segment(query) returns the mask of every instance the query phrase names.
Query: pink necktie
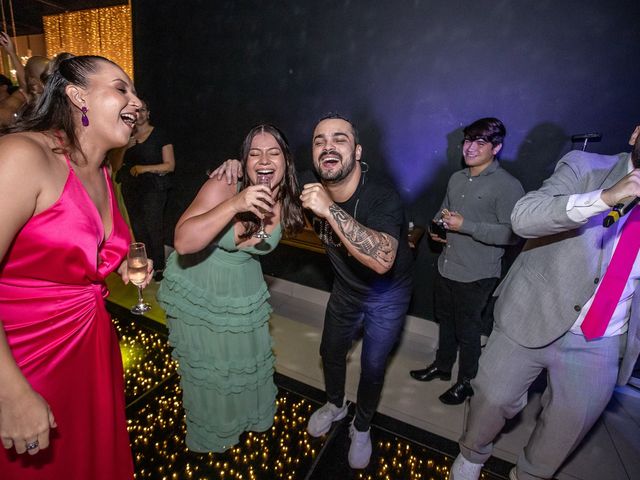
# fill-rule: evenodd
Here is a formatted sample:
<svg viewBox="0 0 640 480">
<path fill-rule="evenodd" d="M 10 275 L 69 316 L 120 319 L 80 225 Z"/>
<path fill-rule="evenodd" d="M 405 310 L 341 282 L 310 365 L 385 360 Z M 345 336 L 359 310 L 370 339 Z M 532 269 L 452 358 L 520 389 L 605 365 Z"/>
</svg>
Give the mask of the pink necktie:
<svg viewBox="0 0 640 480">
<path fill-rule="evenodd" d="M 625 286 L 640 248 L 640 208 L 633 209 L 624 225 L 612 258 L 603 278 L 600 286 L 581 326 L 582 331 L 586 339 L 590 340 L 601 337 L 604 333 L 623 292 Z"/>
</svg>

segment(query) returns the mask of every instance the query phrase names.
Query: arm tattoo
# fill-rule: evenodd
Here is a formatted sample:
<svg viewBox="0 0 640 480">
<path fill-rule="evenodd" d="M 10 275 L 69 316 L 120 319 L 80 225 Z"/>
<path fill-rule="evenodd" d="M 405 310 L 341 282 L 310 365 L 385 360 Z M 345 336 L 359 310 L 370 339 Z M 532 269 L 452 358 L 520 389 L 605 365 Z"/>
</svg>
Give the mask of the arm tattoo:
<svg viewBox="0 0 640 480">
<path fill-rule="evenodd" d="M 387 267 L 391 266 L 395 259 L 395 254 L 397 247 L 397 240 L 384 233 L 378 232 L 363 226 L 350 216 L 342 209 L 333 203 L 329 208 L 330 214 L 335 220 L 342 233 L 355 249 L 364 255 L 371 257 L 377 262 Z"/>
</svg>

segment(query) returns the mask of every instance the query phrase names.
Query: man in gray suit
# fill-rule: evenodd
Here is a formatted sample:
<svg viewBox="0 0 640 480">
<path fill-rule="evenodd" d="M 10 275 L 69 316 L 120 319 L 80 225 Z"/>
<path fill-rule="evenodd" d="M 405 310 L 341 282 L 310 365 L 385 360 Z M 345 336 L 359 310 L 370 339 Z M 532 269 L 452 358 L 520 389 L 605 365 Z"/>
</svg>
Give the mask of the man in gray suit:
<svg viewBox="0 0 640 480">
<path fill-rule="evenodd" d="M 528 388 L 543 369 L 547 370 L 547 387 L 542 399 L 543 408 L 534 430 L 510 475 L 510 480 L 550 479 L 593 425 L 608 403 L 616 383 L 624 384 L 628 381 L 640 349 L 640 281 L 640 265 L 636 251 L 631 253 L 631 259 L 636 258 L 629 275 L 621 280 L 622 293 L 602 328 L 604 332 L 595 338 L 585 338 L 581 328 L 600 286 L 608 280 L 605 276 L 625 223 L 634 213 L 624 216 L 610 228 L 603 228 L 603 220 L 614 206 L 640 196 L 640 125 L 630 137 L 633 152 L 609 156 L 577 151 L 571 152 L 560 160 L 552 176 L 545 181 L 540 189 L 529 193 L 516 203 L 511 218 L 514 232 L 529 240 L 496 292 L 495 327 L 480 361 L 478 375 L 472 383 L 474 390 L 465 432 L 460 440 L 461 453 L 454 462 L 449 478 L 453 480 L 478 479 L 483 464 L 491 455 L 494 439 L 509 418 L 515 415 L 526 405 Z M 618 360 L 620 352 L 624 352 L 622 363 Z"/>
</svg>

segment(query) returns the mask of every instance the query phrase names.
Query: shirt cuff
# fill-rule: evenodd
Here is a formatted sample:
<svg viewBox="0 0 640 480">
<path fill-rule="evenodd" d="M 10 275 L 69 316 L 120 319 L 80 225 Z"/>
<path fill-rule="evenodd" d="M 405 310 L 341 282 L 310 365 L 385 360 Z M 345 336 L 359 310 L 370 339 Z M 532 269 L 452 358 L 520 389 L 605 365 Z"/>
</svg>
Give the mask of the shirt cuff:
<svg viewBox="0 0 640 480">
<path fill-rule="evenodd" d="M 569 197 L 566 209 L 567 216 L 573 221 L 578 222 L 583 222 L 593 216 L 612 208 L 604 202 L 601 198 L 602 189 L 600 190 L 579 194 L 574 194 Z"/>
</svg>

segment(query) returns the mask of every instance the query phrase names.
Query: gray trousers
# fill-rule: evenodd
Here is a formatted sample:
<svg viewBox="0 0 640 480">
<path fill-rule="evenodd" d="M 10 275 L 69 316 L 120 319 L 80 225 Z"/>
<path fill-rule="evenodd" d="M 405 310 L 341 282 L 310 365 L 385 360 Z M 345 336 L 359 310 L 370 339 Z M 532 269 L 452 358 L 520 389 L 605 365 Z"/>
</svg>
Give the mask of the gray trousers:
<svg viewBox="0 0 640 480">
<path fill-rule="evenodd" d="M 475 463 L 484 463 L 491 455 L 494 440 L 506 422 L 526 406 L 528 388 L 543 369 L 547 369 L 548 386 L 542 397 L 542 411 L 527 444 L 517 461 L 517 475 L 519 480 L 545 479 L 551 478 L 597 420 L 609 401 L 614 389 L 618 370 L 620 347 L 625 335 L 588 342 L 580 335 L 567 333 L 546 347 L 533 349 L 523 347 L 507 337 L 496 326 L 480 358 L 478 376 L 471 382 L 475 393 L 472 398 L 465 431 L 460 440 L 461 453 L 468 460 Z"/>
</svg>

